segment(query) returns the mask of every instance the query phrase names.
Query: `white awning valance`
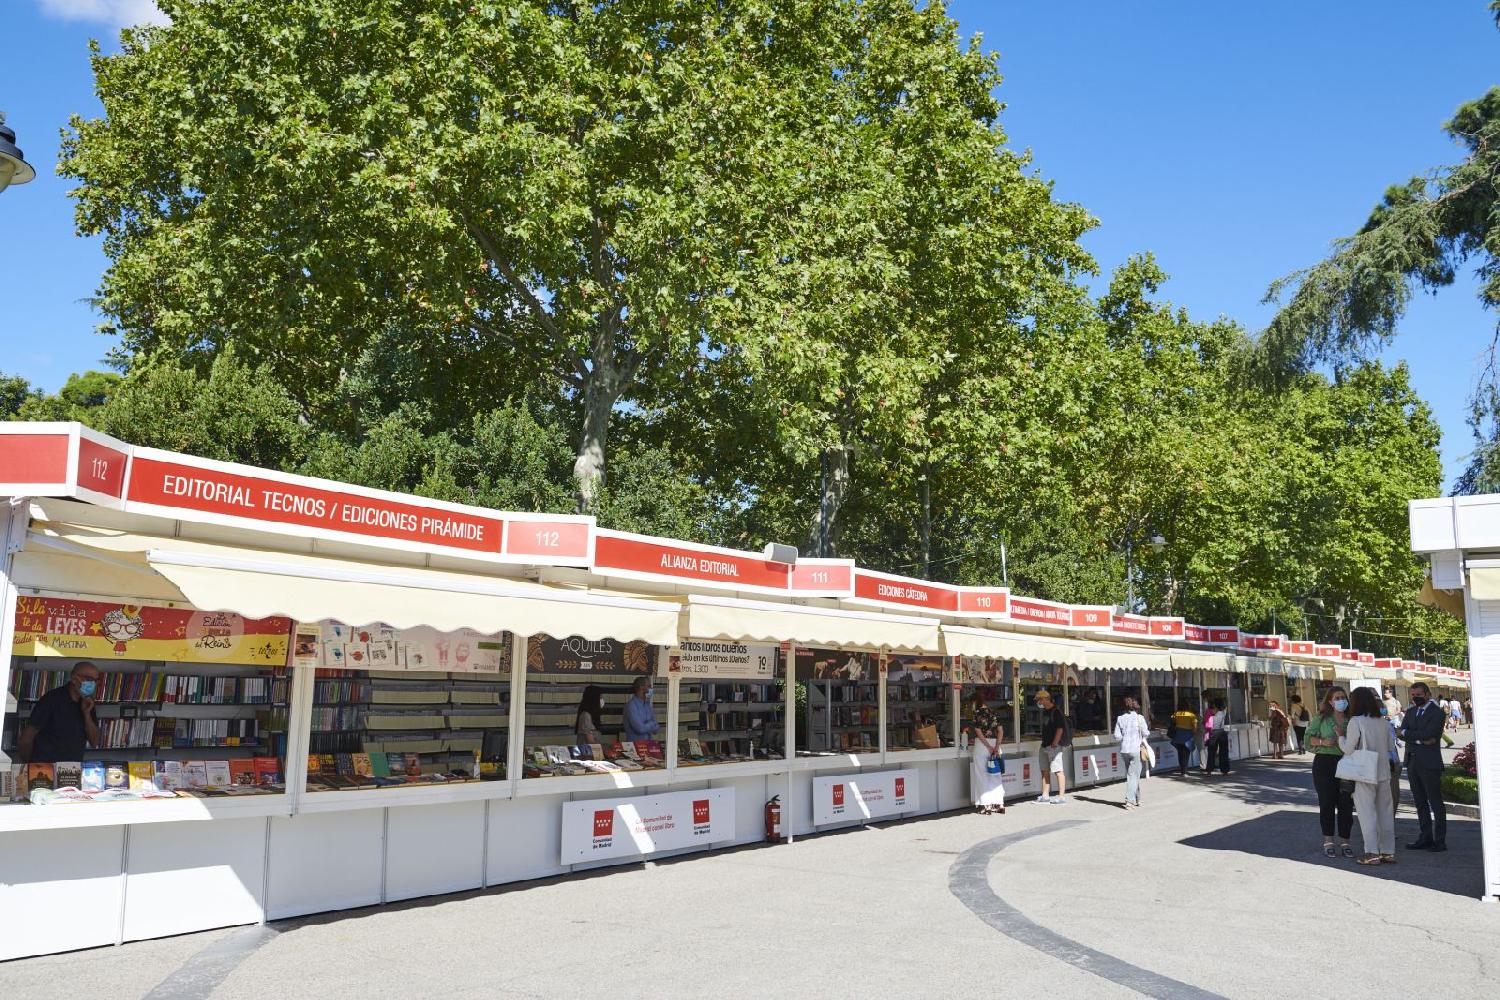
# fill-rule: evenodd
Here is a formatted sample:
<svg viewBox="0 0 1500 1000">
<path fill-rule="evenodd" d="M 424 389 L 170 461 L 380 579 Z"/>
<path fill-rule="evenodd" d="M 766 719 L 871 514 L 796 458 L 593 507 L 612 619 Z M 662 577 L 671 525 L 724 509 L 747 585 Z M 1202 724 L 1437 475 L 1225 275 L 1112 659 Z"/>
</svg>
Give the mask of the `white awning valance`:
<svg viewBox="0 0 1500 1000">
<path fill-rule="evenodd" d="M 944 654 L 951 656 L 985 657 L 1016 660 L 1024 663 L 1055 664 L 1085 668 L 1090 666 L 1087 644 L 1082 642 L 963 626 L 952 626 L 944 624 L 942 628 Z"/>
<path fill-rule="evenodd" d="M 938 620 L 884 613 L 857 611 L 708 596 L 689 595 L 683 608 L 682 635 L 697 638 L 748 641 L 794 642 L 798 645 L 933 654 L 943 652 Z"/>
<path fill-rule="evenodd" d="M 1172 666 L 1171 652 L 1165 649 L 1138 647 L 1109 643 L 1090 643 L 1088 648 L 1091 666 L 1096 669 L 1119 670 L 1170 670 Z"/>
</svg>

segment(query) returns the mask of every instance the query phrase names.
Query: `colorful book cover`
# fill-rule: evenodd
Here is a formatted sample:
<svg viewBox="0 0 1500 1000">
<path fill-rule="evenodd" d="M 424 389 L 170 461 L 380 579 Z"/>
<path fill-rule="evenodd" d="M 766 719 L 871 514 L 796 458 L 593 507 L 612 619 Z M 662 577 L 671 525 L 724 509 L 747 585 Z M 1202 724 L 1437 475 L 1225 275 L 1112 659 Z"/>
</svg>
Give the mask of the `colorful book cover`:
<svg viewBox="0 0 1500 1000">
<path fill-rule="evenodd" d="M 223 788 L 231 785 L 231 771 L 229 762 L 225 760 L 209 760 L 205 762 L 206 770 L 207 787 Z"/>
<path fill-rule="evenodd" d="M 155 767 L 153 761 L 133 761 L 128 763 L 127 768 L 129 786 L 132 790 L 143 791 L 155 790 L 157 786 L 154 784 L 155 774 Z"/>
<path fill-rule="evenodd" d="M 421 759 L 419 754 L 415 753 L 408 753 L 404 755 L 405 759 L 405 770 L 408 777 L 419 777 L 421 774 Z"/>
<path fill-rule="evenodd" d="M 192 790 L 203 789 L 207 784 L 207 771 L 206 762 L 202 760 L 189 760 L 181 762 L 181 787 Z"/>
<path fill-rule="evenodd" d="M 267 787 L 282 784 L 282 778 L 279 760 L 275 757 L 255 757 L 254 761 L 258 786 Z"/>
<path fill-rule="evenodd" d="M 317 754 L 309 754 L 308 757 L 307 771 L 309 778 L 314 778 L 320 774 L 322 765 L 321 762 L 321 755 Z"/>
<path fill-rule="evenodd" d="M 81 788 L 85 791 L 103 791 L 105 786 L 105 767 L 103 761 L 86 761 L 82 763 L 81 776 Z"/>
<path fill-rule="evenodd" d="M 178 760 L 156 760 L 156 787 L 164 792 L 173 792 L 183 786 L 183 763 Z"/>
<path fill-rule="evenodd" d="M 29 789 L 52 789 L 54 785 L 55 772 L 52 763 L 29 763 L 27 767 L 27 780 Z"/>
<path fill-rule="evenodd" d="M 367 777 L 373 775 L 370 754 L 361 752 L 352 754 L 352 762 L 355 775 L 361 777 Z"/>
<path fill-rule="evenodd" d="M 77 761 L 67 762 L 59 761 L 54 764 L 54 788 L 82 788 L 82 762 Z"/>
<path fill-rule="evenodd" d="M 376 777 L 389 777 L 391 773 L 387 755 L 383 752 L 376 752 L 367 755 L 369 762 L 371 774 Z"/>
<path fill-rule="evenodd" d="M 631 741 L 622 741 L 620 744 L 621 751 L 625 756 L 636 760 L 639 756 L 637 747 L 635 743 Z"/>
<path fill-rule="evenodd" d="M 355 774 L 352 754 L 345 753 L 339 753 L 334 755 L 335 763 L 335 771 L 337 775 L 345 777 L 351 777 Z"/>
<path fill-rule="evenodd" d="M 230 779 L 231 783 L 238 786 L 253 786 L 257 784 L 257 780 L 253 760 L 246 758 L 237 758 L 229 761 Z"/>
<path fill-rule="evenodd" d="M 105 789 L 128 789 L 129 785 L 128 767 L 124 761 L 105 761 Z"/>
</svg>

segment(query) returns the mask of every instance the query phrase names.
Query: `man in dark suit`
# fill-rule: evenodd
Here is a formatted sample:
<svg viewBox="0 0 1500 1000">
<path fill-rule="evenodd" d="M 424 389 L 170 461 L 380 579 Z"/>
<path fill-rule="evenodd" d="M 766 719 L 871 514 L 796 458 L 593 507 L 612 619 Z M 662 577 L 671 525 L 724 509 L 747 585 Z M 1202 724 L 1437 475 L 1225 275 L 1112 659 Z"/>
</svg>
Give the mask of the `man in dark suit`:
<svg viewBox="0 0 1500 1000">
<path fill-rule="evenodd" d="M 1400 734 L 1407 745 L 1406 765 L 1409 784 L 1417 810 L 1421 831 L 1417 840 L 1406 845 L 1408 849 L 1417 850 L 1446 851 L 1446 814 L 1441 792 L 1441 777 L 1443 765 L 1441 750 L 1445 721 L 1441 708 L 1431 700 L 1430 690 L 1426 684 L 1418 682 L 1411 686 L 1411 706 L 1404 714 Z"/>
</svg>

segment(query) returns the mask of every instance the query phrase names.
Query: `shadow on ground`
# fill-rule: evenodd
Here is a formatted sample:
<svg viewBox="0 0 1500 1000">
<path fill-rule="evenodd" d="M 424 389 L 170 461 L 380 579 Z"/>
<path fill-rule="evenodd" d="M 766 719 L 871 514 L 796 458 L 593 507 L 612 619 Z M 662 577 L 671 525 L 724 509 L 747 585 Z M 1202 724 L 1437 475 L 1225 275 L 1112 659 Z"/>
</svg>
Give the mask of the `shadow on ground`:
<svg viewBox="0 0 1500 1000">
<path fill-rule="evenodd" d="M 1479 823 L 1473 820 L 1448 818 L 1448 853 L 1404 850 L 1404 844 L 1417 838 L 1419 831 L 1417 819 L 1409 813 L 1398 818 L 1396 829 L 1398 864 L 1372 867 L 1358 866 L 1352 859 L 1327 859 L 1322 852 L 1322 838 L 1316 815 L 1304 810 L 1278 809 L 1212 832 L 1178 841 L 1185 846 L 1208 850 L 1235 852 L 1314 865 L 1339 867 L 1361 877 L 1393 881 L 1469 898 L 1482 897 L 1484 885 Z M 1357 819 L 1351 842 L 1357 852 L 1361 850 L 1362 843 Z M 1245 797 L 1254 797 L 1254 789 L 1245 789 Z"/>
</svg>

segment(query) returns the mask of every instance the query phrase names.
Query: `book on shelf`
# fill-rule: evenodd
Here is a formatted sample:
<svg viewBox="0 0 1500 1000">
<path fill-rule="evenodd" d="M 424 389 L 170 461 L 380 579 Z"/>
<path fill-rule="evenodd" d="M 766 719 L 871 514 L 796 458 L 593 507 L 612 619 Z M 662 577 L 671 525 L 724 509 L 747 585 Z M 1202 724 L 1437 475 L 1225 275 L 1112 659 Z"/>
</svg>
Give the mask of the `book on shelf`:
<svg viewBox="0 0 1500 1000">
<path fill-rule="evenodd" d="M 282 784 L 282 776 L 279 758 L 270 756 L 255 756 L 254 761 L 257 782 L 262 788 Z"/>
<path fill-rule="evenodd" d="M 181 769 L 181 787 L 189 789 L 199 789 L 207 786 L 207 771 L 206 760 L 187 760 L 182 762 Z"/>
<path fill-rule="evenodd" d="M 50 763 L 29 763 L 26 770 L 28 789 L 53 789 L 55 777 L 54 766 Z"/>
<path fill-rule="evenodd" d="M 132 761 L 127 763 L 127 770 L 128 786 L 131 790 L 142 791 L 155 790 L 155 769 L 153 761 Z"/>
<path fill-rule="evenodd" d="M 81 789 L 85 791 L 103 791 L 105 787 L 105 766 L 102 760 L 83 761 L 81 772 Z"/>
<path fill-rule="evenodd" d="M 231 774 L 229 762 L 225 760 L 205 760 L 207 787 L 226 787 L 231 784 Z"/>
<path fill-rule="evenodd" d="M 154 762 L 155 774 L 155 783 L 160 790 L 169 791 L 185 787 L 184 782 L 182 761 L 175 760 L 159 760 Z"/>
<path fill-rule="evenodd" d="M 54 763 L 54 788 L 82 788 L 82 761 L 59 761 Z"/>
</svg>

